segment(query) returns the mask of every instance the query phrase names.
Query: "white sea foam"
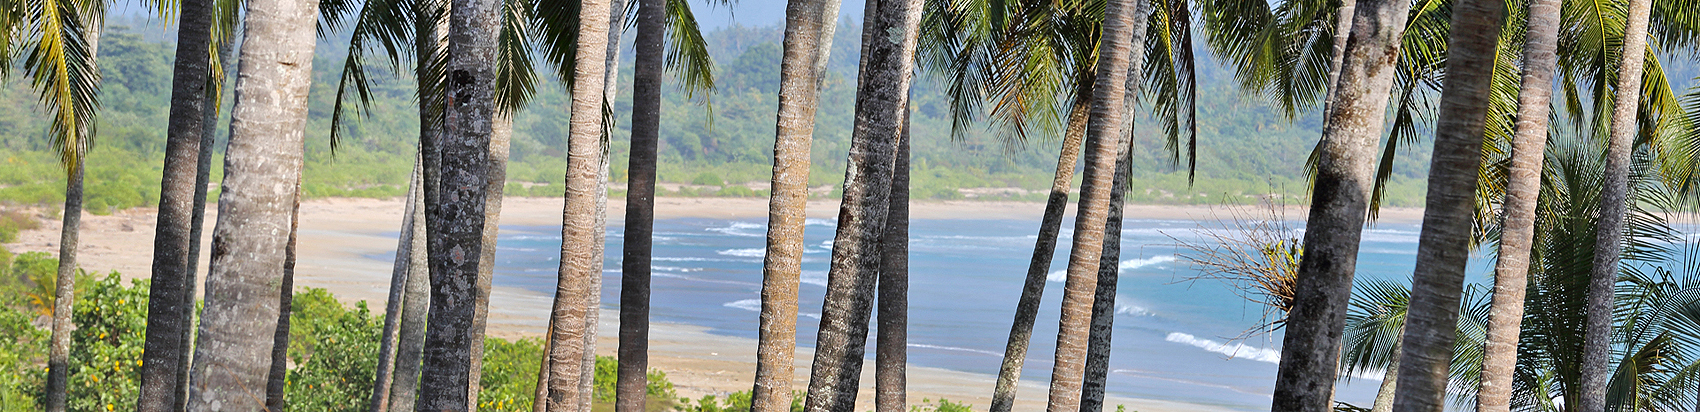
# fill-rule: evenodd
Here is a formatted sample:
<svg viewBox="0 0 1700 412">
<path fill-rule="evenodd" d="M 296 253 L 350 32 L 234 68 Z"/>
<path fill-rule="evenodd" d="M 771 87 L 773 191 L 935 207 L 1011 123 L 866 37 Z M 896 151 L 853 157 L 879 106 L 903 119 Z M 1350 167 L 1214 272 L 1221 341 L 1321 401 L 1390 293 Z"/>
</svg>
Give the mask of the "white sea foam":
<svg viewBox="0 0 1700 412">
<path fill-rule="evenodd" d="M 1177 259 L 1173 256 L 1165 255 L 1141 259 L 1134 259 L 1121 261 L 1118 266 L 1120 271 L 1126 271 L 1166 263 L 1173 262 Z"/>
<path fill-rule="evenodd" d="M 977 349 L 935 345 L 912 343 L 910 343 L 906 346 L 914 348 L 932 349 L 950 351 L 965 352 L 1000 357 L 1004 355 L 1002 353 Z"/>
<path fill-rule="evenodd" d="M 804 220 L 806 226 L 814 226 L 835 227 L 837 223 L 833 220 L 813 218 L 808 218 Z"/>
<path fill-rule="evenodd" d="M 1067 277 L 1067 270 L 1059 270 L 1048 273 L 1046 279 L 1050 282 L 1065 282 Z"/>
<path fill-rule="evenodd" d="M 765 249 L 761 248 L 748 248 L 744 249 L 730 249 L 717 251 L 717 254 L 728 256 L 755 258 L 760 258 L 765 256 Z"/>
<path fill-rule="evenodd" d="M 761 308 L 761 301 L 758 299 L 745 299 L 736 301 L 724 303 L 722 306 L 756 312 L 760 312 Z M 820 315 L 816 313 L 800 312 L 799 315 L 816 319 L 820 319 Z"/>
<path fill-rule="evenodd" d="M 731 226 L 705 229 L 708 231 L 720 233 L 733 236 L 748 237 L 760 237 L 764 236 L 765 225 L 755 223 L 741 222 L 732 222 Z"/>
<path fill-rule="evenodd" d="M 1230 357 L 1278 364 L 1280 360 L 1280 352 L 1276 350 L 1255 347 L 1239 343 L 1228 344 L 1208 339 L 1202 339 L 1186 333 L 1172 332 L 1166 336 L 1166 341 L 1185 344 L 1200 348 L 1205 350 L 1222 354 Z"/>
<path fill-rule="evenodd" d="M 800 274 L 800 283 L 814 285 L 822 287 L 827 287 L 828 272 L 824 271 L 802 271 Z"/>
<path fill-rule="evenodd" d="M 684 273 L 701 271 L 705 269 L 702 268 L 688 267 L 660 266 L 652 266 L 652 269 L 658 271 L 667 271 Z"/>
</svg>

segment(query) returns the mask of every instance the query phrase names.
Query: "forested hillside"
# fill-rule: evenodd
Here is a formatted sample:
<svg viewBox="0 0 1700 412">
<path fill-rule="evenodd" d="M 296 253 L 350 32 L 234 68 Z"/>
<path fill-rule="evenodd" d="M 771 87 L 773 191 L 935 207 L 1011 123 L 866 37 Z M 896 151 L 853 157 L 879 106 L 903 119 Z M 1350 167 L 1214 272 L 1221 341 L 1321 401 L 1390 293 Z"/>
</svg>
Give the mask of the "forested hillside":
<svg viewBox="0 0 1700 412">
<path fill-rule="evenodd" d="M 733 26 L 706 34 L 716 66 L 716 92 L 691 100 L 675 87 L 664 94 L 660 178 L 668 196 L 763 196 L 770 171 L 782 28 Z M 1158 123 L 1146 116 L 1139 119 L 1132 201 L 1142 203 L 1200 203 L 1243 202 L 1256 195 L 1304 196 L 1303 163 L 1319 133 L 1317 115 L 1311 112 L 1289 123 L 1276 109 L 1243 95 L 1224 71 L 1200 47 L 1198 178 L 1190 187 L 1184 169 L 1177 171 Z M 87 161 L 90 211 L 156 204 L 174 46 L 157 40 L 173 37 L 154 22 L 132 18 L 115 20 L 101 41 L 102 105 L 94 151 Z M 410 69 L 404 66 L 399 77 L 384 59 L 373 59 L 374 100 L 367 117 L 353 120 L 333 153 L 329 133 L 336 80 L 345 51 L 329 45 L 347 42 L 322 41 L 314 67 L 304 192 L 309 197 L 340 196 L 388 197 L 403 194 L 415 147 L 417 123 Z M 923 72 L 913 91 L 914 197 L 926 199 L 983 198 L 1041 200 L 1053 170 L 1058 143 L 1054 136 L 1036 136 L 1030 141 L 1007 141 L 982 126 L 953 141 L 950 129 L 950 107 L 939 79 Z M 27 203 L 61 200 L 63 173 L 48 148 L 45 119 L 25 78 L 12 78 L 0 90 L 0 156 L 8 165 L 0 171 L 0 200 Z M 568 98 L 550 70 L 527 109 L 515 115 L 508 194 L 527 196 L 560 196 L 562 189 Z M 834 186 L 842 180 L 853 112 L 859 25 L 846 20 L 837 31 L 827 89 L 822 97 L 814 146 L 811 186 Z M 1392 205 L 1418 205 L 1427 157 L 1425 148 L 1403 152 L 1389 196 Z M 616 187 L 623 183 L 629 126 L 631 53 L 623 54 L 612 174 Z"/>
</svg>

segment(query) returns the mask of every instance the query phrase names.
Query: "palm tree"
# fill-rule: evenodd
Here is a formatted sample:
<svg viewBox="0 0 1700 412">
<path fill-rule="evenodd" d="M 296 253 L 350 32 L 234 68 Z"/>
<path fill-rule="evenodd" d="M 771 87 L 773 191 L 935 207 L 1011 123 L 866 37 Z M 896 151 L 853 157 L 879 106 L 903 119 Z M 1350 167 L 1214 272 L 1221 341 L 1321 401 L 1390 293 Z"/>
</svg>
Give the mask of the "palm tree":
<svg viewBox="0 0 1700 412">
<path fill-rule="evenodd" d="M 662 66 L 664 49 L 663 38 L 668 13 L 665 0 L 639 0 L 635 49 L 631 143 L 629 159 L 622 269 L 618 363 L 616 390 L 616 409 L 622 412 L 645 411 L 648 362 L 649 305 L 657 146 L 660 132 Z"/>
<path fill-rule="evenodd" d="M 908 309 L 908 264 L 910 177 L 910 113 L 906 110 L 896 157 L 885 231 L 880 241 L 881 266 L 877 282 L 877 327 L 875 363 L 875 412 L 902 412 L 906 410 L 907 315 Z"/>
<path fill-rule="evenodd" d="M 154 259 L 152 267 L 147 334 L 144 347 L 138 410 L 145 412 L 166 412 L 177 410 L 183 355 L 189 348 L 183 332 L 190 327 L 192 320 L 183 315 L 193 307 L 193 293 L 186 293 L 193 285 L 193 266 L 199 255 L 190 252 L 200 243 L 193 225 L 197 207 L 194 195 L 199 192 L 204 200 L 204 185 L 196 187 L 200 167 L 199 156 L 204 134 L 211 131 L 203 125 L 208 109 L 212 67 L 208 52 L 211 48 L 215 0 L 188 0 L 178 17 L 178 38 L 173 78 L 173 88 L 154 244 Z"/>
<path fill-rule="evenodd" d="M 575 70 L 572 87 L 571 123 L 568 150 L 567 187 L 564 207 L 563 238 L 558 285 L 551 317 L 547 408 L 551 411 L 576 411 L 581 409 L 581 383 L 584 365 L 586 335 L 595 333 L 585 327 L 595 292 L 589 287 L 600 274 L 600 268 L 592 266 L 596 261 L 591 245 L 596 241 L 595 191 L 599 186 L 602 151 L 605 61 L 609 18 L 607 2 L 600 1 L 584 1 L 578 9 Z"/>
<path fill-rule="evenodd" d="M 1534 223 L 1546 145 L 1552 81 L 1556 62 L 1556 46 L 1562 0 L 1535 0 L 1529 5 L 1526 39 L 1523 47 L 1524 59 L 1515 137 L 1512 142 L 1511 165 L 1507 172 L 1498 250 L 1495 266 L 1492 305 L 1476 407 L 1478 412 L 1509 412 L 1512 383 L 1517 361 L 1517 344 L 1523 316 L 1534 235 Z"/>
<path fill-rule="evenodd" d="M 1355 289 L 1343 336 L 1344 342 L 1340 370 L 1345 376 L 1361 376 L 1373 373 L 1382 373 L 1382 381 L 1370 412 L 1389 412 L 1393 410 L 1400 366 L 1400 354 L 1411 302 L 1411 292 L 1405 285 L 1391 281 L 1378 279 L 1360 283 Z M 1454 389 L 1466 387 L 1462 385 L 1479 373 L 1480 356 L 1485 334 L 1489 308 L 1480 289 L 1472 286 L 1464 289 L 1460 299 L 1459 316 L 1451 334 L 1457 336 L 1448 352 L 1453 368 L 1447 372 Z"/>
<path fill-rule="evenodd" d="M 412 260 L 415 227 L 423 224 L 423 220 L 415 221 L 415 204 L 423 198 L 417 193 L 421 190 L 422 166 L 417 155 L 410 180 L 396 252 L 392 273 L 392 281 L 387 300 L 384 326 L 382 330 L 372 396 L 368 408 L 371 412 L 386 412 L 390 406 L 390 397 L 395 377 L 392 372 L 396 371 L 398 335 L 408 286 L 411 280 L 409 264 Z M 425 236 L 421 236 L 417 239 L 422 242 Z"/>
<path fill-rule="evenodd" d="M 317 2 L 298 4 L 279 1 L 255 0 L 247 3 L 246 28 L 241 71 L 236 87 L 238 97 L 233 115 L 220 207 L 219 223 L 215 229 L 214 254 L 210 268 L 187 409 L 196 411 L 226 408 L 261 409 L 272 355 L 270 334 L 276 330 L 287 239 L 284 229 L 292 224 L 292 202 L 298 192 L 293 184 L 299 173 L 312 59 Z"/>
<path fill-rule="evenodd" d="M 1462 1 L 1454 5 L 1445 87 L 1441 97 L 1434 152 L 1428 182 L 1428 192 L 1407 323 L 1401 342 L 1400 366 L 1394 408 L 1413 411 L 1443 411 L 1454 335 L 1448 332 L 1455 328 L 1471 242 L 1478 173 L 1482 160 L 1481 152 L 1495 73 L 1500 29 L 1505 19 L 1505 2 L 1487 1 Z"/>
<path fill-rule="evenodd" d="M 1098 275 L 1113 186 L 1114 170 L 1123 137 L 1122 127 L 1127 111 L 1124 103 L 1128 70 L 1133 59 L 1131 55 L 1134 19 L 1138 11 L 1133 1 L 1110 0 L 1104 9 L 1103 32 L 1092 98 L 1092 110 L 1085 143 L 1086 160 L 1083 175 L 1081 193 L 1065 285 L 1048 406 L 1049 411 L 1072 411 L 1080 408 L 1094 298 L 1097 290 Z"/>
<path fill-rule="evenodd" d="M 300 171 L 301 165 L 297 165 L 297 173 L 295 177 L 296 193 L 291 209 L 291 223 L 285 251 L 282 279 L 280 287 L 278 319 L 274 334 L 266 391 L 265 409 L 269 412 L 283 412 L 289 359 L 288 352 L 290 337 L 290 322 L 292 307 L 294 275 L 297 255 L 297 234 L 299 227 L 299 211 Z"/>
<path fill-rule="evenodd" d="M 1387 99 L 1393 82 L 1394 66 L 1409 4 L 1404 0 L 1366 0 L 1356 5 L 1353 27 L 1342 64 L 1338 90 L 1333 101 L 1322 139 L 1328 143 L 1321 152 L 1304 243 L 1304 258 L 1300 267 L 1293 308 L 1288 318 L 1273 401 L 1272 410 L 1320 412 L 1332 409 L 1332 385 L 1335 379 L 1340 342 L 1336 331 L 1342 329 L 1372 180 L 1371 171 L 1372 154 L 1381 133 Z"/>
<path fill-rule="evenodd" d="M 409 234 L 407 269 L 401 309 L 393 373 L 388 392 L 387 409 L 397 411 L 408 411 L 414 409 L 422 364 L 424 335 L 426 330 L 429 310 L 430 283 L 425 221 L 426 197 L 423 193 L 416 193 L 414 198 L 410 200 L 409 213 L 411 222 L 403 227 Z M 417 186 L 423 186 L 423 175 L 416 177 Z"/>
<path fill-rule="evenodd" d="M 218 38 L 218 69 L 209 81 L 216 87 L 208 91 L 206 107 L 210 109 L 204 111 L 203 129 L 197 162 L 197 171 L 189 238 L 194 239 L 190 243 L 188 264 L 184 279 L 183 310 L 180 314 L 182 327 L 178 328 L 180 339 L 185 348 L 178 353 L 174 410 L 183 410 L 186 404 L 193 351 L 188 347 L 193 343 L 194 321 L 197 314 L 193 309 L 198 283 L 196 275 L 204 224 L 207 193 L 210 177 L 212 156 L 226 74 L 237 71 L 233 55 L 236 12 L 238 2 L 234 0 L 223 0 L 217 16 L 222 20 L 231 22 L 224 34 L 215 34 Z M 215 23 L 215 32 L 225 25 Z"/>
<path fill-rule="evenodd" d="M 1613 299 L 1623 238 L 1625 217 L 1628 211 L 1631 146 L 1636 136 L 1641 94 L 1640 89 L 1644 62 L 1642 50 L 1646 50 L 1651 0 L 1629 0 L 1622 44 L 1605 164 L 1605 177 L 1600 195 L 1600 208 L 1586 308 L 1587 320 L 1584 340 L 1578 404 L 1583 411 L 1603 411 L 1606 407 L 1607 387 L 1611 379 L 1608 369 L 1610 359 Z"/>
<path fill-rule="evenodd" d="M 817 101 L 833 34 L 838 0 L 789 0 L 787 5 L 778 106 L 766 249 L 764 260 L 758 335 L 757 364 L 751 401 L 752 412 L 789 412 L 796 342 L 797 300 L 801 259 L 803 254 L 810 152 Z"/>
<path fill-rule="evenodd" d="M 864 24 L 862 61 L 856 104 L 856 122 L 852 134 L 841 208 L 828 277 L 828 282 L 805 411 L 850 411 L 854 406 L 877 281 L 881 270 L 880 241 L 887 228 L 894 171 L 906 113 L 921 11 L 921 2 L 916 0 L 870 3 Z"/>
</svg>

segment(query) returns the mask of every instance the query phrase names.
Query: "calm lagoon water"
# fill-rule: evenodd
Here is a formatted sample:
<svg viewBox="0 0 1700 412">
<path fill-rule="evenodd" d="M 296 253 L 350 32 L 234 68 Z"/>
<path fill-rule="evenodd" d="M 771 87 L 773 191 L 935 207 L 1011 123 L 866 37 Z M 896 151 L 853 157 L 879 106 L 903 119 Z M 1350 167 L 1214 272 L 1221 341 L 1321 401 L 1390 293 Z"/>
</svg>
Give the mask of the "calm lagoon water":
<svg viewBox="0 0 1700 412">
<path fill-rule="evenodd" d="M 1279 356 L 1280 334 L 1233 339 L 1262 322 L 1263 306 L 1245 300 L 1218 281 L 1186 281 L 1197 272 L 1177 256 L 1175 238 L 1203 241 L 1202 229 L 1223 230 L 1219 223 L 1176 220 L 1128 220 L 1124 226 L 1109 391 L 1124 396 L 1204 403 L 1248 410 L 1267 410 Z M 1037 220 L 914 220 L 911 228 L 910 363 L 984 374 L 996 374 L 1037 231 Z M 765 229 L 764 220 L 660 219 L 655 222 L 652 316 L 655 321 L 700 325 L 720 334 L 756 338 Z M 495 284 L 550 294 L 555 288 L 560 242 L 559 227 L 503 226 L 499 240 Z M 1380 224 L 1366 230 L 1359 260 L 1359 278 L 1408 279 L 1413 268 L 1419 228 L 1416 224 Z M 824 294 L 834 221 L 809 218 L 800 296 L 799 345 L 813 346 Z M 1066 222 L 1023 375 L 1026 380 L 1049 381 L 1071 224 Z M 609 228 L 602 298 L 604 308 L 618 306 L 622 228 Z M 1358 377 L 1338 390 L 1338 399 L 1367 407 L 1380 381 Z M 1472 259 L 1471 280 L 1478 283 L 1489 268 L 1483 259 Z"/>
</svg>

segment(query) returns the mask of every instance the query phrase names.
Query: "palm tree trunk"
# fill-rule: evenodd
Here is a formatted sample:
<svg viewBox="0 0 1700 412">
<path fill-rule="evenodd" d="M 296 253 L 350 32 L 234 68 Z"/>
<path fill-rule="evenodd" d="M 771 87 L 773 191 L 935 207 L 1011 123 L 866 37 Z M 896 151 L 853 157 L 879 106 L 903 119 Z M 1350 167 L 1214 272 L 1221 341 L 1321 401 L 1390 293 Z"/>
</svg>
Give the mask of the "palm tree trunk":
<svg viewBox="0 0 1700 412">
<path fill-rule="evenodd" d="M 591 302 L 595 298 L 591 283 L 601 276 L 601 267 L 593 266 L 598 260 L 592 246 L 597 240 L 596 193 L 602 163 L 602 109 L 605 97 L 606 50 L 610 16 L 607 0 L 584 1 L 581 7 L 575 82 L 572 93 L 571 120 L 563 220 L 563 242 L 556 295 L 551 317 L 547 411 L 578 411 L 585 396 L 581 396 L 587 335 L 595 332 L 587 329 Z"/>
<path fill-rule="evenodd" d="M 288 242 L 285 249 L 285 257 L 280 292 L 278 322 L 274 333 L 270 367 L 266 391 L 266 411 L 271 412 L 282 412 L 284 408 L 286 381 L 288 369 L 288 350 L 290 339 L 290 319 L 292 311 L 293 285 L 297 254 L 297 234 L 299 226 L 299 176 L 296 176 L 296 196 L 292 208 Z"/>
<path fill-rule="evenodd" d="M 1142 64 L 1137 63 L 1144 56 L 1149 14 L 1152 6 L 1149 0 L 1136 0 L 1130 51 L 1130 62 L 1122 101 L 1126 112 L 1123 118 L 1118 158 L 1110 196 L 1109 214 L 1105 230 L 1106 236 L 1099 268 L 1099 283 L 1095 294 L 1082 397 L 1082 411 L 1098 412 L 1102 410 L 1109 366 L 1117 285 L 1119 281 L 1121 237 L 1126 192 L 1131 176 L 1132 144 L 1135 115 L 1132 111 L 1136 104 L 1143 78 Z"/>
<path fill-rule="evenodd" d="M 184 309 L 181 313 L 183 327 L 179 328 L 183 349 L 178 356 L 174 411 L 186 410 L 195 328 L 198 266 L 205 218 L 206 201 L 212 165 L 212 156 L 215 149 L 217 128 L 225 78 L 229 78 L 228 74 L 236 72 L 237 64 L 232 55 L 235 47 L 234 34 L 221 41 L 218 54 L 223 73 L 227 74 L 218 79 L 216 84 L 219 89 L 207 93 L 198 158 L 193 211 L 190 229 L 190 241 L 182 296 Z"/>
<path fill-rule="evenodd" d="M 1137 9 L 1132 0 L 1116 0 L 1107 2 L 1094 90 L 1091 96 L 1092 106 L 1085 143 L 1086 159 L 1064 294 L 1047 410 L 1052 412 L 1075 411 L 1080 409 L 1094 297 L 1097 291 L 1098 276 L 1113 186 L 1114 169 L 1122 136 L 1123 117 L 1127 115 L 1124 103 L 1127 72 L 1130 66 L 1133 22 Z"/>
<path fill-rule="evenodd" d="M 1635 138 L 1649 23 L 1650 0 L 1629 0 L 1621 63 L 1618 71 L 1610 135 L 1606 156 L 1605 175 L 1600 196 L 1600 213 L 1597 225 L 1592 268 L 1587 296 L 1587 319 L 1579 386 L 1580 396 L 1578 404 L 1583 412 L 1601 412 L 1606 410 L 1606 392 L 1610 377 L 1610 356 L 1613 298 L 1623 244 L 1624 223 L 1628 205 L 1631 146 Z"/>
<path fill-rule="evenodd" d="M 757 363 L 751 402 L 753 412 L 786 412 L 790 410 L 796 340 L 797 302 L 801 258 L 803 254 L 810 155 L 816 107 L 836 19 L 836 0 L 789 0 L 787 6 L 774 152 L 774 163 L 770 189 L 770 204 L 758 333 Z"/>
<path fill-rule="evenodd" d="M 1392 349 L 1393 354 L 1385 372 L 1376 397 L 1370 411 L 1375 412 L 1392 412 L 1398 385 L 1398 376 L 1400 368 L 1400 353 L 1402 352 L 1403 332 L 1402 329 Z"/>
<path fill-rule="evenodd" d="M 490 161 L 486 183 L 485 214 L 477 288 L 478 293 L 471 339 L 472 355 L 469 370 L 469 399 L 476 400 L 481 388 L 480 381 L 484 349 L 484 339 L 488 315 L 489 300 L 493 279 L 494 258 L 498 238 L 499 220 L 505 185 L 505 171 L 508 161 L 512 130 L 512 118 L 510 114 L 499 113 L 493 122 L 489 152 Z"/>
<path fill-rule="evenodd" d="M 619 338 L 615 409 L 619 412 L 640 412 L 645 411 L 648 362 L 648 345 L 652 241 L 654 217 L 654 193 L 661 110 L 660 106 L 665 33 L 667 16 L 665 0 L 639 0 L 635 46 L 631 147 L 629 159 L 623 245 Z"/>
<path fill-rule="evenodd" d="M 408 248 L 407 277 L 404 289 L 395 360 L 395 368 L 389 390 L 388 409 L 394 411 L 413 411 L 417 397 L 423 358 L 423 348 L 430 306 L 430 283 L 426 223 L 426 198 L 424 177 L 420 176 L 421 190 L 412 201 L 410 223 L 402 229 L 410 232 Z"/>
<path fill-rule="evenodd" d="M 1077 98 L 1071 108 L 1051 189 L 1041 221 L 1041 226 L 1020 297 L 990 406 L 990 412 L 1009 412 L 1013 407 L 1021 371 L 1026 358 L 1049 270 L 1055 253 L 1057 239 L 1064 218 L 1075 169 L 1089 117 L 1090 101 L 1084 96 L 1091 96 L 1094 85 L 1091 76 L 1082 74 L 1078 79 Z"/>
<path fill-rule="evenodd" d="M 1445 84 L 1441 99 L 1423 223 L 1417 252 L 1418 256 L 1404 335 L 1395 405 L 1397 410 L 1443 412 L 1466 266 L 1468 262 L 1481 151 L 1494 73 L 1500 28 L 1505 18 L 1505 3 L 1497 0 L 1466 0 L 1455 5 Z"/>
<path fill-rule="evenodd" d="M 876 284 L 881 268 L 880 240 L 886 230 L 892 182 L 911 81 L 921 5 L 919 0 L 883 0 L 868 5 L 863 38 L 890 41 L 864 41 L 854 126 L 836 235 L 828 277 L 827 296 L 824 303 L 805 410 L 816 412 L 847 412 L 854 409 Z"/>
<path fill-rule="evenodd" d="M 1511 162 L 1508 173 L 1493 291 L 1483 358 L 1481 384 L 1477 396 L 1476 412 L 1509 412 L 1516 361 L 1534 233 L 1534 221 L 1546 146 L 1553 76 L 1556 64 L 1556 47 L 1562 0 L 1534 0 L 1529 6 L 1522 81 Z"/>
<path fill-rule="evenodd" d="M 898 145 L 885 230 L 880 241 L 881 267 L 878 278 L 878 295 L 875 386 L 876 395 L 875 404 L 876 412 L 906 412 L 907 313 L 908 309 L 908 272 L 910 152 L 910 114 L 906 110 L 901 140 Z"/>
<path fill-rule="evenodd" d="M 1333 385 L 1338 373 L 1338 356 L 1360 239 L 1373 181 L 1374 154 L 1381 135 L 1400 41 L 1409 7 L 1409 0 L 1366 0 L 1356 3 L 1350 35 L 1342 62 L 1338 86 L 1326 118 L 1312 200 L 1293 308 L 1289 313 L 1272 404 L 1273 411 L 1321 412 L 1332 410 Z"/>
<path fill-rule="evenodd" d="M 68 173 L 64 208 L 62 212 L 62 227 L 57 274 L 55 284 L 51 326 L 46 401 L 46 410 L 52 412 L 62 412 L 66 410 L 70 341 L 74 295 L 76 264 L 83 196 L 83 165 L 80 161 L 71 167 Z"/>
<path fill-rule="evenodd" d="M 1326 85 L 1327 89 L 1325 96 L 1323 113 L 1325 122 L 1328 116 L 1328 112 L 1333 106 L 1333 102 L 1339 88 L 1338 80 L 1340 76 L 1348 40 L 1351 33 L 1352 24 L 1356 6 L 1356 0 L 1341 0 L 1336 12 L 1336 20 L 1332 51 L 1331 62 Z"/>
<path fill-rule="evenodd" d="M 385 322 L 382 331 L 372 395 L 368 408 L 369 412 L 383 412 L 388 410 L 390 393 L 394 379 L 392 374 L 396 368 L 396 343 L 401 321 L 402 310 L 406 303 L 404 299 L 409 277 L 409 265 L 412 251 L 415 202 L 419 197 L 420 183 L 423 174 L 420 159 L 416 153 L 416 160 L 405 201 L 404 214 L 399 231 L 398 242 L 393 265 L 391 283 L 386 302 Z"/>
<path fill-rule="evenodd" d="M 288 234 L 284 230 L 293 224 L 293 208 L 300 172 L 315 35 L 317 1 L 294 2 L 254 0 L 247 3 L 245 37 L 230 136 L 213 249 L 187 410 L 262 409 L 273 346 L 270 334 L 276 332 Z"/>
<path fill-rule="evenodd" d="M 197 207 L 194 195 L 199 192 L 204 199 L 204 185 L 196 187 L 203 134 L 208 131 L 203 125 L 208 102 L 209 76 L 211 67 L 206 51 L 211 40 L 212 0 L 188 0 L 183 3 L 178 23 L 179 35 L 173 72 L 173 88 L 155 236 L 148 309 L 148 318 L 140 378 L 140 392 L 137 405 L 140 412 L 174 412 L 178 403 L 183 355 L 188 348 L 184 332 L 190 324 L 184 314 L 193 308 L 193 267 L 198 255 L 193 253 L 200 240 L 193 225 Z"/>
<path fill-rule="evenodd" d="M 70 332 L 74 328 L 72 318 L 75 299 L 76 249 L 79 245 L 80 219 L 82 213 L 84 166 L 82 158 L 78 157 L 75 164 L 68 168 L 66 198 L 62 215 L 62 227 L 59 259 L 54 290 L 53 313 L 51 324 L 46 409 L 51 412 L 61 412 L 66 411 L 69 358 Z M 83 29 L 89 59 L 96 60 L 103 22 L 94 22 Z M 92 137 L 86 127 L 76 129 L 79 140 L 86 141 Z"/>
<path fill-rule="evenodd" d="M 422 410 L 470 410 L 476 400 L 471 396 L 473 368 L 481 354 L 474 351 L 483 337 L 476 327 L 482 262 L 493 131 L 499 116 L 494 100 L 497 33 L 502 24 L 501 0 L 453 0 L 450 5 L 447 59 L 444 93 L 449 100 L 445 110 L 435 197 L 440 205 L 429 213 L 428 225 L 432 291 L 423 363 L 424 374 L 421 379 L 417 407 Z"/>
</svg>

